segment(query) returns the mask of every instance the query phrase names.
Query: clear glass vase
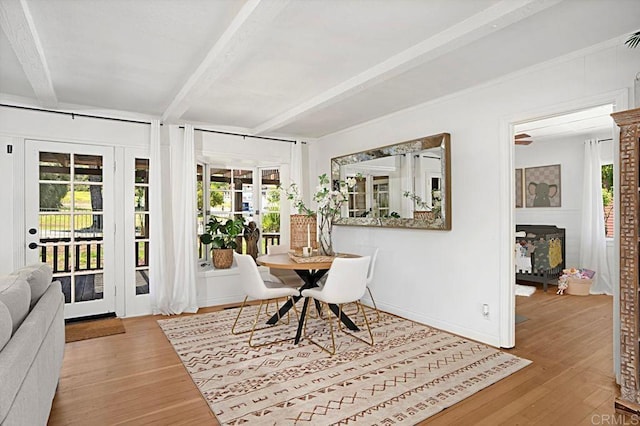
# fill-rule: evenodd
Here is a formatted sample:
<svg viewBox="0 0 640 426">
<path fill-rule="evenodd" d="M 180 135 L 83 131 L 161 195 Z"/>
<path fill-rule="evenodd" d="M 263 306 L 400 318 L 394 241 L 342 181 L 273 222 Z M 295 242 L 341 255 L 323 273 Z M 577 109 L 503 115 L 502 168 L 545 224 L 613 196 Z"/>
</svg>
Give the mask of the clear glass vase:
<svg viewBox="0 0 640 426">
<path fill-rule="evenodd" d="M 332 221 L 322 219 L 320 222 L 319 233 L 319 254 L 327 256 L 334 256 L 335 254 L 333 250 L 332 237 L 332 231 L 333 225 Z"/>
</svg>

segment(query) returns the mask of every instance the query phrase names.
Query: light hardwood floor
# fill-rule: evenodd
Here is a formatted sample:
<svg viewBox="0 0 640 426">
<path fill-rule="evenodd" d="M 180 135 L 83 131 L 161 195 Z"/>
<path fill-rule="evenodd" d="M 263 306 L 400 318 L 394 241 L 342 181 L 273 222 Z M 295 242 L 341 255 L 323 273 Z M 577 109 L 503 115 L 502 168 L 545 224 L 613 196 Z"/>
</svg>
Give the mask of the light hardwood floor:
<svg viewBox="0 0 640 426">
<path fill-rule="evenodd" d="M 492 425 L 520 425 L 531 424 L 552 425 L 632 424 L 629 419 L 614 418 L 613 400 L 617 393 L 612 366 L 612 298 L 605 296 L 556 296 L 551 289 L 546 295 L 540 289 L 531 297 L 517 297 L 517 313 L 529 319 L 516 325 L 516 347 L 507 352 L 532 360 L 533 364 L 429 419 L 421 424 Z M 124 320 L 127 333 L 66 344 L 61 378 L 48 425 L 218 425 L 216 420 L 156 322 L 159 317 L 149 316 Z M 213 311 L 221 308 L 206 308 L 199 312 Z"/>
</svg>

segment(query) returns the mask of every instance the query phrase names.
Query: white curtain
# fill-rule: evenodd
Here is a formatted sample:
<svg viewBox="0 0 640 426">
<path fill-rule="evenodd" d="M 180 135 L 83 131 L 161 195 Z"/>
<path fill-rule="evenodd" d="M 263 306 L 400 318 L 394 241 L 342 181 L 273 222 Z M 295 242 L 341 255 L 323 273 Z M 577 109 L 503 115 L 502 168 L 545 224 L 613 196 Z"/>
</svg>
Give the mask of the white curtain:
<svg viewBox="0 0 640 426">
<path fill-rule="evenodd" d="M 604 213 L 602 195 L 601 165 L 599 153 L 598 141 L 594 139 L 585 141 L 584 162 L 584 174 L 582 212 L 581 243 L 580 252 L 580 267 L 597 271 L 591 289 L 591 294 L 613 294 L 613 290 L 610 270 L 607 258 L 605 232 Z"/>
<path fill-rule="evenodd" d="M 192 125 L 185 125 L 182 137 L 178 126 L 170 126 L 171 167 L 172 201 L 173 256 L 174 262 L 172 297 L 169 305 L 171 313 L 194 312 L 198 310 L 196 298 L 196 216 L 196 169 L 194 142 L 194 130 Z"/>
<path fill-rule="evenodd" d="M 150 153 L 150 290 L 152 313 L 168 315 L 197 311 L 196 292 L 196 239 L 195 196 L 196 188 L 193 126 L 185 126 L 184 134 L 177 126 L 169 126 L 169 134 L 170 162 L 163 153 L 161 142 L 159 121 L 154 120 L 151 130 Z"/>
</svg>

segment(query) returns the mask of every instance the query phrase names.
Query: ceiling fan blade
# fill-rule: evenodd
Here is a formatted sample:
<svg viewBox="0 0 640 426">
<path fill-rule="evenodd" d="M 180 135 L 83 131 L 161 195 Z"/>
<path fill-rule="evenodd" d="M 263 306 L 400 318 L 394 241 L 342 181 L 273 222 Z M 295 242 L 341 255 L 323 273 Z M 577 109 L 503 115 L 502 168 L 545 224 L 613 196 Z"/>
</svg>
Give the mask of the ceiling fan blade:
<svg viewBox="0 0 640 426">
<path fill-rule="evenodd" d="M 532 137 L 530 135 L 525 133 L 521 133 L 514 136 L 515 140 L 520 139 L 528 138 Z"/>
</svg>

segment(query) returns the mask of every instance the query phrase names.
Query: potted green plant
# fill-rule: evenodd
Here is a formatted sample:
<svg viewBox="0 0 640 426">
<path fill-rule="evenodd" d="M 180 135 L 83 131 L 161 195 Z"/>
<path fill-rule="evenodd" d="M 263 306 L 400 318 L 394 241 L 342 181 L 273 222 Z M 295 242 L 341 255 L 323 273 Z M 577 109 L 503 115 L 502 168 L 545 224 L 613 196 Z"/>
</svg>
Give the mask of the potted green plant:
<svg viewBox="0 0 640 426">
<path fill-rule="evenodd" d="M 205 233 L 200 236 L 200 241 L 204 244 L 211 244 L 213 266 L 218 269 L 227 269 L 231 267 L 233 260 L 233 252 L 237 247 L 237 237 L 243 233 L 244 229 L 244 222 L 242 218 L 231 218 L 226 220 L 222 220 L 216 217 L 211 217 L 205 228 Z"/>
</svg>

